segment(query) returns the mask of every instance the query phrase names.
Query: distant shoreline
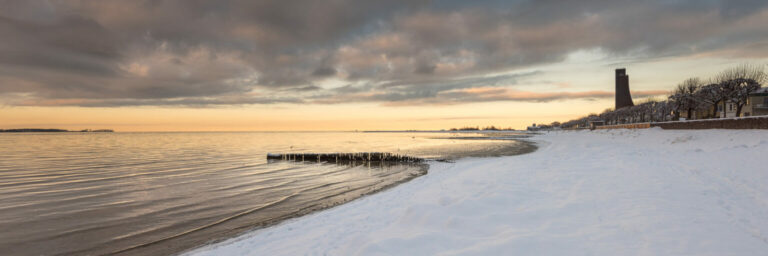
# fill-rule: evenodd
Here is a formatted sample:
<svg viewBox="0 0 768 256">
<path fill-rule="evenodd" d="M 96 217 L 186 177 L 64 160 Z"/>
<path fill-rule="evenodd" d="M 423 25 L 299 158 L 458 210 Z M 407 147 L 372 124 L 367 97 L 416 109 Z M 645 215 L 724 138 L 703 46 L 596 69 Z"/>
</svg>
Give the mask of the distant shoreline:
<svg viewBox="0 0 768 256">
<path fill-rule="evenodd" d="M 96 130 L 87 129 L 75 131 L 73 131 L 62 129 L 39 128 L 21 128 L 19 129 L 0 129 L 0 133 L 16 133 L 47 132 L 45 133 L 54 132 L 114 132 L 114 130 L 108 129 L 94 129 Z"/>
<path fill-rule="evenodd" d="M 356 131 L 354 132 L 371 133 L 473 133 L 496 132 L 528 132 L 525 130 L 365 130 L 361 131 Z"/>
</svg>

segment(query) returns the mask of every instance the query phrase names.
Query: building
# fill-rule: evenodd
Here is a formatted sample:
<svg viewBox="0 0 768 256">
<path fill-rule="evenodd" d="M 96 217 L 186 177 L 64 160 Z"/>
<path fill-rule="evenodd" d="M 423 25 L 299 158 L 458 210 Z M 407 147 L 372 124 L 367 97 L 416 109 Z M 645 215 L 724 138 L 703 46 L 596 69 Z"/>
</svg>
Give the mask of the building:
<svg viewBox="0 0 768 256">
<path fill-rule="evenodd" d="M 740 117 L 755 116 L 759 116 L 768 115 L 768 87 L 764 87 L 766 88 L 761 88 L 755 92 L 751 93 L 747 101 L 746 105 L 743 106 Z M 737 108 L 736 104 L 729 101 L 725 101 L 727 102 L 718 104 L 717 109 L 717 117 L 721 118 L 726 117 L 736 117 Z"/>
<path fill-rule="evenodd" d="M 717 109 L 717 116 L 718 118 L 731 117 L 736 117 L 736 112 L 737 108 L 736 104 L 729 101 L 725 101 L 718 104 Z M 743 109 L 741 114 L 744 115 L 748 112 Z"/>
<path fill-rule="evenodd" d="M 589 125 L 589 128 L 593 130 L 597 127 L 599 126 L 603 126 L 605 125 L 605 121 L 603 120 L 590 120 L 588 121 Z"/>
<path fill-rule="evenodd" d="M 746 105 L 745 106 L 743 111 L 745 116 L 755 116 L 768 115 L 768 87 L 764 87 L 751 94 L 750 95 Z"/>
<path fill-rule="evenodd" d="M 620 68 L 615 70 L 615 109 L 618 109 L 631 106 L 634 106 L 631 96 L 629 88 L 628 76 L 625 68 Z"/>
<path fill-rule="evenodd" d="M 542 125 L 538 125 L 534 123 L 530 126 L 527 127 L 527 130 L 530 131 L 550 130 L 560 130 L 560 127 L 555 127 L 551 125 L 545 125 L 547 124 Z"/>
</svg>

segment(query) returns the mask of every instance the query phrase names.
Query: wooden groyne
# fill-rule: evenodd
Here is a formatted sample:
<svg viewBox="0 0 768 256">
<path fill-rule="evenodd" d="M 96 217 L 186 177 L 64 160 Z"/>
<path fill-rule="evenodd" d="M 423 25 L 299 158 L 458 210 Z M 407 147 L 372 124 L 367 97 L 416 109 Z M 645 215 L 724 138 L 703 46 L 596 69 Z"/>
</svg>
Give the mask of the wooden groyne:
<svg viewBox="0 0 768 256">
<path fill-rule="evenodd" d="M 303 161 L 336 163 L 355 162 L 377 162 L 420 163 L 424 161 L 424 159 L 416 157 L 382 152 L 362 152 L 358 153 L 275 153 L 267 153 L 267 160 Z"/>
</svg>

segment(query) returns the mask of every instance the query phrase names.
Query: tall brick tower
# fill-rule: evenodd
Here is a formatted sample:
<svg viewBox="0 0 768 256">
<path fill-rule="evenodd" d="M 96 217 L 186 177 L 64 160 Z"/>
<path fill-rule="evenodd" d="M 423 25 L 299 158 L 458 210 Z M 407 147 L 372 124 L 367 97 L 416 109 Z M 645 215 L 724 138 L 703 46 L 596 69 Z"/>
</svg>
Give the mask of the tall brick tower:
<svg viewBox="0 0 768 256">
<path fill-rule="evenodd" d="M 628 80 L 628 76 L 625 68 L 615 69 L 615 109 L 619 109 L 625 107 L 634 106 L 630 93 Z"/>
</svg>

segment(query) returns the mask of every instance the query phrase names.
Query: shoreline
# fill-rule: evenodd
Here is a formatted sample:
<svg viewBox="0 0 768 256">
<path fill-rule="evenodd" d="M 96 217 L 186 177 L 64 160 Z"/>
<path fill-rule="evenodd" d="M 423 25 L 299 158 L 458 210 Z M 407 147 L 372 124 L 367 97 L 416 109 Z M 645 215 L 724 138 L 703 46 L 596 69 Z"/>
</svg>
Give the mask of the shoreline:
<svg viewBox="0 0 768 256">
<path fill-rule="evenodd" d="M 350 198 L 345 198 L 338 201 L 303 208 L 289 214 L 274 216 L 268 219 L 245 226 L 235 226 L 227 230 L 219 230 L 215 232 L 216 237 L 209 237 L 211 234 L 199 231 L 224 224 L 229 221 L 248 215 L 259 210 L 270 208 L 273 203 L 256 207 L 249 211 L 212 223 L 194 229 L 157 240 L 110 252 L 107 254 L 114 255 L 133 255 L 137 254 L 180 255 L 184 253 L 200 247 L 200 246 L 187 247 L 172 243 L 174 239 L 184 239 L 201 242 L 205 245 L 218 243 L 255 231 L 277 226 L 287 221 L 320 212 L 340 206 L 367 196 L 379 193 L 408 182 L 416 178 L 421 177 L 427 174 L 429 169 L 429 165 L 425 163 L 400 163 L 405 168 L 418 168 L 420 173 L 409 175 L 398 181 L 381 186 L 363 187 L 351 190 L 340 196 L 347 196 Z M 365 190 L 361 194 L 349 196 L 351 195 L 360 190 Z M 171 244 L 164 244 L 169 241 Z M 364 166 L 360 164 L 356 166 Z"/>
<path fill-rule="evenodd" d="M 455 153 L 439 159 L 431 158 L 426 158 L 423 163 L 402 163 L 409 165 L 420 165 L 424 174 L 412 176 L 407 179 L 381 187 L 363 194 L 348 201 L 309 211 L 294 214 L 282 217 L 263 224 L 237 230 L 231 232 L 232 234 L 220 238 L 214 239 L 195 247 L 185 250 L 174 252 L 179 255 L 184 255 L 207 246 L 225 242 L 248 234 L 252 232 L 257 232 L 275 227 L 291 221 L 334 209 L 344 205 L 349 204 L 362 199 L 382 193 L 386 193 L 386 191 L 408 183 L 416 179 L 429 175 L 434 165 L 438 164 L 442 165 L 447 164 L 451 164 L 455 161 L 460 161 L 463 159 L 471 159 L 476 158 L 480 159 L 506 157 L 528 154 L 537 150 L 537 144 L 519 137 L 504 138 L 506 139 L 492 138 L 480 138 L 483 139 L 505 140 L 516 143 L 501 148 L 489 149 L 488 151 Z M 467 137 L 462 139 L 470 140 L 472 138 Z M 129 249 L 124 252 L 132 252 Z"/>
<path fill-rule="evenodd" d="M 109 254 L 123 255 L 140 254 L 183 254 L 206 245 L 220 243 L 250 233 L 280 225 L 291 220 L 329 210 L 388 190 L 409 183 L 414 179 L 428 175 L 434 163 L 448 163 L 465 158 L 490 158 L 504 156 L 524 154 L 534 152 L 537 148 L 534 143 L 523 140 L 519 137 L 514 136 L 508 138 L 494 137 L 488 138 L 482 137 L 476 138 L 482 140 L 497 140 L 501 141 L 494 144 L 478 150 L 474 147 L 454 147 L 423 148 L 419 153 L 423 154 L 434 151 L 445 155 L 441 158 L 425 157 L 423 162 L 406 162 L 402 163 L 394 162 L 390 163 L 376 162 L 356 164 L 360 166 L 386 167 L 391 168 L 400 165 L 404 168 L 420 168 L 420 174 L 414 174 L 392 183 L 367 187 L 356 188 L 346 193 L 343 200 L 301 209 L 286 215 L 274 216 L 264 221 L 245 225 L 237 225 L 229 223 L 229 219 L 222 220 L 221 223 L 208 224 L 179 234 L 174 234 L 170 236 L 110 252 Z M 251 212 L 237 214 L 232 220 L 238 223 L 243 222 L 235 219 L 241 216 L 247 219 Z M 268 210 L 271 206 L 258 206 L 254 212 L 264 209 Z M 219 225 L 231 225 L 230 229 L 222 230 Z M 295 164 L 314 164 L 314 160 L 309 162 L 298 162 Z M 203 243 L 191 247 L 187 246 L 191 243 Z M 209 226 L 216 231 L 207 230 Z M 468 140 L 472 138 L 462 138 L 458 139 Z"/>
<path fill-rule="evenodd" d="M 5 205 L 27 205 L 2 212 L 7 219 L 0 248 L 12 254 L 46 254 L 46 248 L 56 247 L 59 253 L 78 254 L 175 254 L 215 241 L 219 241 L 290 218 L 347 202 L 364 194 L 371 194 L 423 174 L 419 167 L 372 163 L 351 166 L 334 164 L 289 163 L 263 158 L 269 151 L 300 152 L 333 152 L 335 148 L 354 150 L 370 148 L 422 157 L 429 160 L 450 162 L 458 156 L 481 152 L 485 155 L 516 154 L 524 144 L 508 141 L 439 140 L 434 138 L 464 135 L 390 135 L 332 134 L 287 135 L 273 140 L 271 134 L 180 134 L 176 135 L 123 133 L 86 139 L 59 133 L 52 137 L 47 134 L 1 137 L 10 144 L 19 144 L 18 152 L 6 151 L 9 161 L 8 168 L 20 178 L 11 180 L 2 192 L 10 196 Z M 47 178 L 33 187 L 27 187 L 31 175 L 22 175 L 26 165 Z M 40 195 L 36 192 L 43 186 L 59 189 L 79 188 L 73 192 Z M 38 149 L 40 159 L 54 159 L 42 162 L 24 161 L 29 155 L 20 153 Z M 29 219 L 38 209 L 45 209 L 49 214 Z M 165 147 L 183 141 L 193 141 L 184 147 Z M 125 202 L 107 206 L 99 202 Z M 39 141 L 43 147 L 29 148 Z M 337 144 L 318 146 L 330 141 Z M 265 141 L 254 146 L 253 141 Z M 101 156 L 94 163 L 93 156 Z M 64 217 L 72 221 L 61 222 Z"/>
<path fill-rule="evenodd" d="M 666 131 L 659 129 L 639 130 L 569 131 L 547 133 L 530 139 L 539 145 L 539 149 L 529 154 L 494 158 L 463 158 L 452 164 L 430 163 L 430 173 L 380 193 L 370 195 L 340 206 L 289 220 L 275 226 L 250 232 L 217 244 L 210 244 L 185 252 L 181 255 L 257 255 L 267 253 L 275 255 L 320 254 L 342 255 L 357 254 L 498 254 L 502 252 L 530 254 L 694 254 L 700 255 L 751 254 L 767 250 L 768 218 L 768 174 L 760 171 L 761 159 L 768 151 L 768 135 L 759 131 L 710 130 L 694 131 Z"/>
<path fill-rule="evenodd" d="M 443 158 L 426 158 L 424 162 L 419 164 L 425 166 L 424 169 L 425 174 L 412 177 L 408 179 L 376 190 L 365 194 L 350 201 L 306 213 L 288 217 L 262 226 L 258 226 L 237 234 L 233 236 L 212 240 L 201 245 L 190 249 L 177 252 L 176 255 L 191 255 L 210 246 L 215 246 L 238 240 L 242 237 L 248 236 L 253 233 L 265 232 L 267 230 L 280 227 L 282 225 L 325 212 L 331 211 L 337 208 L 380 194 L 412 182 L 429 175 L 436 166 L 444 168 L 453 164 L 457 161 L 463 161 L 469 159 L 478 160 L 519 156 L 536 152 L 539 148 L 539 142 L 530 141 L 531 135 L 524 137 L 515 136 L 507 137 L 492 137 L 488 138 L 474 137 L 441 138 L 444 139 L 450 139 L 471 140 L 475 139 L 484 140 L 504 140 L 523 144 L 524 145 L 508 146 L 501 150 L 493 150 L 469 153 L 465 152 L 455 155 L 448 156 Z"/>
</svg>

